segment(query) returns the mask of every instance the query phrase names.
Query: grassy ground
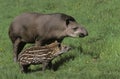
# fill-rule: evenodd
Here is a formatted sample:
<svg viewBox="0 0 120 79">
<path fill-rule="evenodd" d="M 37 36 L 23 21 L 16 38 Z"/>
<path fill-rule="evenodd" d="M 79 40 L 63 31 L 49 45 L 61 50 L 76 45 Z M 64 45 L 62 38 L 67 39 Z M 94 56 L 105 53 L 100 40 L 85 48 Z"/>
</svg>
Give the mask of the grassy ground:
<svg viewBox="0 0 120 79">
<path fill-rule="evenodd" d="M 119 79 L 120 77 L 120 25 L 120 1 L 118 0 L 0 0 L 0 79 Z M 51 70 L 47 70 L 43 73 L 39 71 L 34 71 L 32 72 L 28 74 L 24 74 L 20 73 L 20 70 L 18 64 L 13 62 L 12 44 L 8 36 L 8 29 L 10 24 L 14 17 L 22 13 L 25 12 L 31 12 L 52 13 L 57 13 L 55 12 L 65 13 L 70 15 L 74 17 L 80 24 L 84 25 L 89 32 L 89 36 L 85 38 L 82 39 L 78 38 L 75 39 L 71 38 L 67 38 L 62 42 L 68 45 L 70 45 L 74 47 L 74 49 L 60 57 L 56 58 L 53 62 L 54 66 L 56 66 L 55 62 L 56 63 L 62 63 L 57 67 L 56 71 Z M 35 70 L 39 68 L 39 66 L 32 66 L 31 69 Z M 63 59 L 67 58 L 67 60 Z M 61 60 L 63 61 L 65 62 L 61 62 Z"/>
</svg>

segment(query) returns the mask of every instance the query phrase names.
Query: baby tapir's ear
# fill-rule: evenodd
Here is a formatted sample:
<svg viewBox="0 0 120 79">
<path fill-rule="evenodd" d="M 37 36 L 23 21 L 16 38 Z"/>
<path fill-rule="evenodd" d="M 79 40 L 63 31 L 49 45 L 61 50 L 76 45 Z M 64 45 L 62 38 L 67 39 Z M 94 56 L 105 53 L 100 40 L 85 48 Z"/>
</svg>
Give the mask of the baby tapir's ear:
<svg viewBox="0 0 120 79">
<path fill-rule="evenodd" d="M 58 46 L 59 43 L 56 41 L 52 43 L 46 46 L 50 47 L 54 47 Z"/>
<path fill-rule="evenodd" d="M 53 43 L 58 44 L 59 44 L 59 42 L 57 40 Z"/>
<path fill-rule="evenodd" d="M 59 43 L 56 39 L 54 43 L 53 41 L 53 44 L 59 44 Z"/>
<path fill-rule="evenodd" d="M 57 41 L 53 42 L 59 47 L 61 47 L 61 43 L 60 43 Z"/>
<path fill-rule="evenodd" d="M 55 43 L 58 43 L 56 39 Z"/>
</svg>

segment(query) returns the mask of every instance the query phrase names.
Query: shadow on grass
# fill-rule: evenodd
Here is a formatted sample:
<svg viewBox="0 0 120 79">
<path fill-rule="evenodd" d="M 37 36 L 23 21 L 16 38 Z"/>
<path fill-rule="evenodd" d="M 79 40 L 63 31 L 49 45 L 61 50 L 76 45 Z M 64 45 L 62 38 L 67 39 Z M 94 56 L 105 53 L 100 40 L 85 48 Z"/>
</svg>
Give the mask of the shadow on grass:
<svg viewBox="0 0 120 79">
<path fill-rule="evenodd" d="M 42 72 L 42 68 L 39 68 L 35 69 L 28 69 L 28 71 L 26 72 L 20 72 L 23 73 L 28 74 L 36 72 Z"/>
<path fill-rule="evenodd" d="M 69 55 L 69 56 L 62 58 L 58 61 L 56 62 L 52 65 L 52 69 L 55 71 L 57 71 L 59 67 L 63 65 L 64 63 L 69 62 L 72 58 L 72 60 L 76 57 L 72 55 Z"/>
<path fill-rule="evenodd" d="M 100 53 L 96 52 L 96 51 L 94 47 L 91 47 L 91 49 L 84 48 L 82 45 L 80 46 L 75 47 L 77 46 L 70 46 L 74 49 L 77 49 L 78 50 L 80 55 L 87 55 L 93 58 L 93 59 L 97 59 L 96 60 L 100 58 Z M 98 39 L 97 39 L 98 42 L 100 40 Z M 95 41 L 96 43 L 96 39 Z M 91 41 L 90 43 L 92 43 Z M 87 44 L 86 43 L 86 45 L 87 45 Z"/>
</svg>

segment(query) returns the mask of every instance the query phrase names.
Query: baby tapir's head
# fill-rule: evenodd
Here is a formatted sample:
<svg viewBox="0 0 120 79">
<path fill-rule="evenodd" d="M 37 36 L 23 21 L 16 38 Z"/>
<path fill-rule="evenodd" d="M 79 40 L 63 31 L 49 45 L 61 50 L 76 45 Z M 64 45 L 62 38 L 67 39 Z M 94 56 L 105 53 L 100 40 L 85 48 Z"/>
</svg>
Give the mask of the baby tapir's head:
<svg viewBox="0 0 120 79">
<path fill-rule="evenodd" d="M 49 48 L 53 51 L 51 53 L 53 56 L 57 56 L 70 50 L 71 48 L 71 47 L 61 44 L 56 41 L 53 43 L 48 45 L 48 49 Z"/>
</svg>

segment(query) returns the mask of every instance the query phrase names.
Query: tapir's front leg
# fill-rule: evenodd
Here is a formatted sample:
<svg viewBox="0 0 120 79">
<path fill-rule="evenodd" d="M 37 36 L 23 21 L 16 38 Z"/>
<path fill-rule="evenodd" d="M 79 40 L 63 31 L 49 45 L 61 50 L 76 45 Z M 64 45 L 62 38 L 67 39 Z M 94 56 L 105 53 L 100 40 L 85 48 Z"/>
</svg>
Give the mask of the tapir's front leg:
<svg viewBox="0 0 120 79">
<path fill-rule="evenodd" d="M 20 37 L 19 39 L 18 37 L 13 44 L 13 48 L 14 56 L 14 61 L 17 62 L 18 60 L 18 55 L 22 50 L 24 47 L 26 43 L 21 41 Z"/>
</svg>

